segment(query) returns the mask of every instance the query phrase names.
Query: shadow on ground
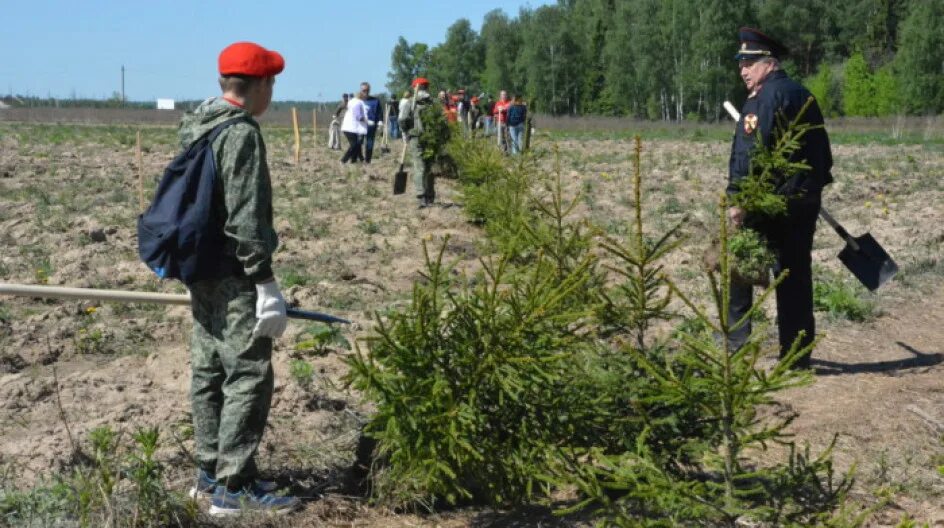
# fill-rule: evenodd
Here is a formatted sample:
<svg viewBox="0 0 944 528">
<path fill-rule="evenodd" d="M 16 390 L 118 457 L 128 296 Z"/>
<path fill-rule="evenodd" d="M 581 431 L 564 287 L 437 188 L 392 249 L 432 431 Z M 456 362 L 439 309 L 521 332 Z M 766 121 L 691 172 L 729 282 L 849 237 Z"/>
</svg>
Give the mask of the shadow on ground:
<svg viewBox="0 0 944 528">
<path fill-rule="evenodd" d="M 812 363 L 815 369 L 815 374 L 823 376 L 852 374 L 875 373 L 886 373 L 893 376 L 898 374 L 902 371 L 911 369 L 936 366 L 944 360 L 944 354 L 938 353 L 928 353 L 922 352 L 905 343 L 898 341 L 897 345 L 915 356 L 910 358 L 888 361 L 857 363 L 843 363 L 813 358 Z"/>
</svg>

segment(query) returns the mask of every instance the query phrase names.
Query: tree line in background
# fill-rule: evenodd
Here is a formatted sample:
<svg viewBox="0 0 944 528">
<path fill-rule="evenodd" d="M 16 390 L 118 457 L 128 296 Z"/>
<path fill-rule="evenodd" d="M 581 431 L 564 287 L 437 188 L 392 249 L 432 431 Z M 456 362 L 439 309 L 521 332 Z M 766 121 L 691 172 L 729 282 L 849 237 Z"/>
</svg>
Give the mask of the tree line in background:
<svg viewBox="0 0 944 528">
<path fill-rule="evenodd" d="M 667 120 L 721 119 L 723 99 L 742 101 L 746 95 L 733 57 L 737 47 L 737 29 L 743 25 L 757 27 L 784 43 L 791 52 L 783 61 L 785 70 L 812 90 L 827 115 L 868 116 L 937 114 L 944 111 L 944 0 L 561 0 L 555 5 L 521 9 L 515 18 L 498 9 L 486 14 L 478 34 L 468 19 L 459 19 L 447 29 L 444 42 L 434 47 L 400 37 L 392 52 L 388 88 L 394 93 L 402 93 L 417 74 L 427 76 L 435 89 L 465 89 L 496 94 L 501 88 L 524 95 L 534 110 L 559 115 L 618 115 Z"/>
</svg>

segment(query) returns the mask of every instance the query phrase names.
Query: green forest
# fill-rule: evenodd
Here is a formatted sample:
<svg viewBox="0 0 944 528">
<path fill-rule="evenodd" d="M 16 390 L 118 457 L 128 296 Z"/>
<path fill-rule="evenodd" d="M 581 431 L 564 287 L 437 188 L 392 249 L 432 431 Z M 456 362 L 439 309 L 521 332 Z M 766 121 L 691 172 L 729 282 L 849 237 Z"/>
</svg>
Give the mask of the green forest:
<svg viewBox="0 0 944 528">
<path fill-rule="evenodd" d="M 497 9 L 486 14 L 478 33 L 470 20 L 461 17 L 446 30 L 444 42 L 435 46 L 399 38 L 392 51 L 388 87 L 395 94 L 405 90 L 414 76 L 423 75 L 430 79 L 434 90 L 466 89 L 494 94 L 503 89 L 521 94 L 535 111 L 558 115 L 617 115 L 658 120 L 718 120 L 723 100 L 743 101 L 745 95 L 734 58 L 739 26 L 756 27 L 785 44 L 791 53 L 782 59 L 785 70 L 812 90 L 827 116 L 929 115 L 944 112 L 944 0 L 559 0 L 556 5 L 522 9 L 515 17 Z"/>
</svg>

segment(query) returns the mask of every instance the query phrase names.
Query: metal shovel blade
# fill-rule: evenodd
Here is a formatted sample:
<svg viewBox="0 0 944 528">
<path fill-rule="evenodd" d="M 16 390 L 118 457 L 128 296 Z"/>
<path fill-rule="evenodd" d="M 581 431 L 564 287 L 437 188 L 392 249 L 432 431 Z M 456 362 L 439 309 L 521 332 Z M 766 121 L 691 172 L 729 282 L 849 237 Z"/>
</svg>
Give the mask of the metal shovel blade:
<svg viewBox="0 0 944 528">
<path fill-rule="evenodd" d="M 404 169 L 401 163 L 399 170 L 394 174 L 393 191 L 393 195 L 399 195 L 404 193 L 406 189 L 407 179 L 407 173 Z"/>
<path fill-rule="evenodd" d="M 826 208 L 821 208 L 819 214 L 834 230 L 842 239 L 846 241 L 846 245 L 837 257 L 854 275 L 859 281 L 871 291 L 875 290 L 894 276 L 898 270 L 898 266 L 879 243 L 869 233 L 856 237 L 852 237 L 845 228 L 835 220 Z"/>
<path fill-rule="evenodd" d="M 898 271 L 898 266 L 879 243 L 869 233 L 853 238 L 855 244 L 848 242 L 838 256 L 840 260 L 854 275 L 859 281 L 872 292 L 896 275 Z"/>
<path fill-rule="evenodd" d="M 405 192 L 407 181 L 407 174 L 404 168 L 408 143 L 405 139 L 403 142 L 399 164 L 399 170 L 394 174 L 393 191 L 393 195 L 399 195 Z"/>
</svg>

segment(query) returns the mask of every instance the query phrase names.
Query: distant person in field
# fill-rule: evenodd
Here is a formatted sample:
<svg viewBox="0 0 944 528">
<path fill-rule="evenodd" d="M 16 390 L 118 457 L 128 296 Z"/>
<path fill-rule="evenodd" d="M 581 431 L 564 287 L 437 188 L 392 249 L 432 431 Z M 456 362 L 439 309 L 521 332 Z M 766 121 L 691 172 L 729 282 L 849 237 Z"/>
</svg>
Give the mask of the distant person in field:
<svg viewBox="0 0 944 528">
<path fill-rule="evenodd" d="M 811 253 L 817 218 L 820 210 L 822 188 L 833 181 L 831 174 L 832 160 L 829 140 L 820 108 L 814 100 L 800 120 L 819 127 L 809 131 L 801 140 L 803 146 L 792 156 L 792 161 L 805 161 L 811 168 L 779 182 L 777 193 L 786 196 L 788 209 L 785 215 L 773 218 L 748 216 L 741 208 L 731 207 L 727 214 L 734 225 L 754 228 L 767 239 L 777 258 L 776 273 L 789 269 L 788 277 L 776 288 L 777 316 L 781 358 L 799 338 L 799 346 L 808 346 L 815 339 L 815 328 L 811 263 Z M 728 195 L 739 192 L 739 182 L 749 174 L 752 151 L 758 143 L 770 148 L 778 139 L 777 123 L 789 123 L 797 118 L 801 109 L 811 96 L 808 90 L 790 78 L 781 68 L 779 58 L 787 52 L 784 46 L 756 29 L 742 28 L 739 32 L 740 48 L 736 56 L 740 73 L 748 92 L 734 136 L 729 164 Z M 729 320 L 732 324 L 742 318 L 751 308 L 753 300 L 753 285 L 731 281 Z M 732 345 L 739 349 L 747 340 L 751 331 L 750 321 L 731 335 Z M 810 358 L 808 354 L 795 363 L 796 368 L 810 368 Z"/>
<path fill-rule="evenodd" d="M 400 135 L 399 123 L 398 122 L 399 102 L 395 93 L 390 95 L 390 98 L 387 103 L 387 115 L 386 124 L 388 133 L 391 139 L 399 139 Z"/>
<path fill-rule="evenodd" d="M 512 154 L 520 154 L 523 150 L 523 139 L 527 113 L 527 107 L 520 95 L 516 94 L 512 98 L 508 107 L 507 114 L 507 124 L 509 135 L 511 151 Z"/>
<path fill-rule="evenodd" d="M 328 143 L 329 149 L 334 150 L 341 150 L 340 137 L 341 133 L 340 128 L 340 123 L 337 118 L 332 117 L 329 127 L 329 132 Z"/>
<path fill-rule="evenodd" d="M 368 164 L 371 162 L 375 139 L 378 126 L 382 126 L 383 118 L 383 104 L 378 98 L 370 94 L 370 84 L 364 81 L 360 86 L 360 90 L 363 95 L 363 100 L 366 108 L 367 124 L 367 130 L 364 139 L 364 162 Z"/>
<path fill-rule="evenodd" d="M 474 96 L 470 99 L 469 112 L 469 127 L 471 136 L 475 137 L 477 131 L 480 127 L 481 114 L 480 101 L 479 97 Z"/>
<path fill-rule="evenodd" d="M 349 147 L 341 159 L 341 165 L 348 162 L 355 163 L 363 161 L 362 140 L 367 133 L 368 128 L 367 110 L 364 100 L 366 97 L 362 91 L 357 96 L 349 99 L 348 107 L 345 113 L 341 128 L 349 144 Z"/>
<path fill-rule="evenodd" d="M 494 123 L 493 115 L 495 103 L 491 94 L 484 94 L 484 98 L 480 96 L 481 104 L 481 110 L 484 128 L 484 136 L 487 137 L 493 133 Z"/>
<path fill-rule="evenodd" d="M 243 120 L 225 128 L 211 144 L 219 180 L 211 208 L 213 217 L 228 239 L 220 259 L 229 265 L 229 273 L 193 284 L 190 289 L 193 324 L 191 348 L 191 394 L 197 476 L 191 496 L 211 499 L 210 514 L 220 516 L 237 514 L 247 509 L 282 513 L 298 507 L 297 498 L 273 494 L 275 483 L 260 479 L 255 456 L 264 432 L 271 403 L 274 381 L 271 359 L 273 340 L 283 333 L 287 325 L 286 304 L 272 271 L 272 256 L 279 242 L 273 226 L 272 190 L 265 143 L 256 118 L 266 111 L 272 99 L 275 76 L 285 68 L 282 55 L 246 41 L 226 47 L 218 57 L 219 82 L 223 96 L 204 101 L 193 112 L 185 114 L 179 127 L 180 145 L 187 148 L 219 124 L 237 117 Z"/>
<path fill-rule="evenodd" d="M 456 109 L 457 121 L 460 125 L 464 127 L 467 120 L 467 116 L 463 114 L 467 112 L 467 103 L 465 100 L 465 89 L 460 89 L 452 96 L 453 99 L 453 103 Z"/>
<path fill-rule="evenodd" d="M 402 116 L 401 112 L 403 112 L 405 108 L 409 108 L 412 103 L 413 90 L 405 90 L 403 93 L 398 103 L 398 111 L 397 115 L 398 125 L 403 141 L 408 143 L 408 136 L 403 128 L 403 125 L 401 121 Z"/>
<path fill-rule="evenodd" d="M 448 123 L 455 123 L 457 119 L 456 108 L 455 108 L 453 96 L 448 91 L 439 91 L 438 98 Z"/>
<path fill-rule="evenodd" d="M 423 123 L 422 118 L 423 112 L 433 104 L 433 99 L 429 91 L 429 81 L 421 77 L 413 80 L 411 84 L 414 91 L 411 97 L 406 97 L 401 100 L 401 104 L 398 114 L 401 129 L 408 143 L 412 161 L 414 186 L 419 209 L 425 208 L 433 204 L 435 200 L 434 180 L 429 161 L 424 159 L 422 146 L 420 140 L 423 130 Z"/>
<path fill-rule="evenodd" d="M 350 95 L 346 93 L 342 94 L 342 99 L 332 116 L 340 121 L 343 117 L 347 110 L 348 104 L 350 100 Z"/>
<path fill-rule="evenodd" d="M 341 122 L 346 111 L 347 105 L 350 97 L 346 93 L 342 95 L 342 100 L 333 115 L 329 128 L 329 148 L 333 150 L 341 150 L 341 144 L 340 140 L 341 132 Z"/>
<path fill-rule="evenodd" d="M 511 103 L 508 97 L 507 91 L 501 90 L 499 95 L 499 99 L 494 105 L 492 113 L 493 117 L 493 121 L 496 125 L 498 146 L 504 152 L 508 152 L 509 146 L 507 124 L 507 110 Z"/>
</svg>

